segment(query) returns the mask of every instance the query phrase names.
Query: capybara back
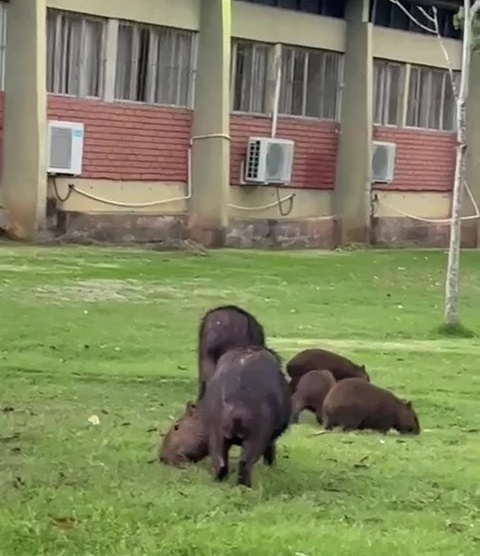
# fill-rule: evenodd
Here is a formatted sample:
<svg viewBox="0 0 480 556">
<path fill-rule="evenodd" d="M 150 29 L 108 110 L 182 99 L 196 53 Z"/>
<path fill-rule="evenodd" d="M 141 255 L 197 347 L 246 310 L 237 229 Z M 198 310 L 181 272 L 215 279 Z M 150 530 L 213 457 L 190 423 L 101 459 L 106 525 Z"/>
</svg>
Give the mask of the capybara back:
<svg viewBox="0 0 480 556">
<path fill-rule="evenodd" d="M 366 429 L 377 430 L 385 433 L 392 427 L 402 434 L 419 434 L 420 427 L 417 415 L 410 401 L 401 400 L 391 392 L 358 378 L 349 378 L 336 383 L 327 395 L 323 404 L 322 417 L 325 428 L 330 429 L 341 426 L 344 430 Z"/>
<path fill-rule="evenodd" d="M 245 347 L 250 345 L 265 346 L 265 334 L 262 326 L 252 314 L 242 308 L 232 305 L 227 305 L 214 308 L 206 312 L 201 321 L 199 329 L 198 346 L 198 356 L 199 390 L 197 399 L 200 400 L 204 395 L 207 383 L 213 375 L 219 358 L 228 350 L 237 347 Z"/>
<path fill-rule="evenodd" d="M 322 424 L 322 409 L 324 400 L 329 391 L 336 383 L 334 376 L 329 370 L 312 370 L 302 376 L 298 383 L 296 390 L 292 397 L 292 414 L 291 423 L 297 423 L 299 415 L 305 409 L 315 413 L 318 422 Z"/>
<path fill-rule="evenodd" d="M 345 357 L 327 350 L 313 348 L 301 351 L 290 360 L 287 364 L 287 372 L 291 379 L 290 383 L 292 392 L 296 390 L 299 381 L 303 375 L 312 370 L 320 369 L 329 370 L 333 375 L 336 381 L 343 380 L 347 378 L 362 378 L 367 381 L 371 381 L 364 365 L 358 365 Z"/>
<path fill-rule="evenodd" d="M 242 449 L 240 457 L 237 482 L 242 485 L 251 486 L 251 470 L 256 461 L 262 456 L 267 464 L 272 464 L 275 459 L 275 440 L 288 428 L 291 409 L 291 402 L 287 381 L 281 370 L 281 363 L 277 355 L 267 348 L 255 346 L 244 348 L 235 348 L 222 355 L 218 361 L 216 372 L 210 381 L 204 397 L 205 415 L 209 438 L 209 449 L 212 462 L 213 475 L 216 480 L 223 480 L 228 474 L 228 453 L 231 445 L 240 445 Z"/>
</svg>

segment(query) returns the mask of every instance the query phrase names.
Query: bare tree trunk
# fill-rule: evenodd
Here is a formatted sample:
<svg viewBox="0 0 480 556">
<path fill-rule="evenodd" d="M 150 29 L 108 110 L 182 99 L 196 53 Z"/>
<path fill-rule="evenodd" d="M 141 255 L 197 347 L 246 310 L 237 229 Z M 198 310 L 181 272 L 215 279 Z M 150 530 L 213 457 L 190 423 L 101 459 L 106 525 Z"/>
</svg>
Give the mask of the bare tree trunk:
<svg viewBox="0 0 480 556">
<path fill-rule="evenodd" d="M 466 172 L 466 153 L 467 149 L 466 138 L 466 100 L 468 92 L 468 85 L 472 42 L 471 37 L 472 17 L 470 0 L 464 0 L 464 22 L 461 79 L 456 105 L 457 142 L 456 151 L 455 179 L 453 189 L 450 234 L 445 292 L 445 305 L 444 318 L 446 326 L 455 326 L 459 324 L 459 277 L 461 234 L 461 212 L 463 197 Z"/>
</svg>

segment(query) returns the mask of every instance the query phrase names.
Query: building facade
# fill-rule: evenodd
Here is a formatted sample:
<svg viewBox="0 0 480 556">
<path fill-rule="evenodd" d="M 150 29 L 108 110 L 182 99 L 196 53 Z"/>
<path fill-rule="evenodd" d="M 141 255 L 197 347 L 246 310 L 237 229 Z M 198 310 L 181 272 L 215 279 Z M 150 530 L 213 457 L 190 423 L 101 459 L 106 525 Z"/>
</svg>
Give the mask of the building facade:
<svg viewBox="0 0 480 556">
<path fill-rule="evenodd" d="M 458 83 L 462 45 L 452 20 L 460 2 L 438 1 L 439 26 L 449 63 L 437 37 L 414 25 L 405 12 L 386 0 L 115 0 L 19 0 L 1 3 L 0 50 L 2 172 L 0 202 L 4 225 L 13 237 L 32 239 L 42 230 L 91 235 L 97 238 L 159 240 L 189 237 L 211 246 L 266 246 L 271 245 L 325 247 L 351 242 L 398 246 L 411 243 L 428 246 L 446 246 L 455 160 L 455 103 L 448 68 L 450 62 Z M 244 167 L 249 137 L 273 137 L 294 140 L 293 176 L 288 186 L 244 184 Z M 85 133 L 81 176 L 47 176 L 47 121 L 83 122 Z M 473 54 L 468 111 L 468 175 L 472 196 L 480 201 L 480 55 Z M 376 141 L 395 144 L 393 179 L 387 183 L 372 183 L 372 157 Z M 478 219 L 464 220 L 464 246 L 478 246 L 480 239 Z M 415 3 L 404 1 L 404 8 L 427 25 Z M 464 216 L 474 215 L 474 203 L 464 200 Z"/>
</svg>

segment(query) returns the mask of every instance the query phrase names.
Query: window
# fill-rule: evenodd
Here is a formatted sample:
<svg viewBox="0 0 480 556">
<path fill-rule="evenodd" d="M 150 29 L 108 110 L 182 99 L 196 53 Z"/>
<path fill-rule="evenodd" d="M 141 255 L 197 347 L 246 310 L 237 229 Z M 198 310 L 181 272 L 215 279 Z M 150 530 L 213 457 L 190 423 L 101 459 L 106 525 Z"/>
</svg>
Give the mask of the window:
<svg viewBox="0 0 480 556">
<path fill-rule="evenodd" d="M 345 10 L 346 0 L 243 0 L 248 2 L 273 7 L 282 8 L 332 17 L 339 18 L 344 18 Z"/>
<path fill-rule="evenodd" d="M 412 127 L 451 131 L 455 129 L 455 100 L 448 70 L 416 66 L 412 66 L 410 74 L 406 125 Z M 455 72 L 455 79 L 458 87 L 459 81 L 459 72 Z"/>
<path fill-rule="evenodd" d="M 269 55 L 272 49 L 269 45 L 244 41 L 234 41 L 232 51 L 232 85 L 233 103 L 232 107 L 233 111 L 256 113 L 262 114 L 266 112 L 267 76 L 269 60 Z"/>
<path fill-rule="evenodd" d="M 389 0 L 370 0 L 370 21 L 377 25 L 407 31 L 415 32 L 424 34 L 429 32 L 417 25 L 404 11 Z M 461 31 L 454 28 L 453 23 L 453 18 L 458 8 L 437 7 L 437 13 L 440 33 L 443 37 L 457 39 L 461 39 Z M 418 8 L 422 2 L 414 2 L 406 0 L 402 0 L 402 4 L 406 10 L 410 13 L 413 18 L 428 27 L 433 29 L 432 23 L 428 21 Z M 429 13 L 431 3 L 425 2 L 425 8 Z"/>
<path fill-rule="evenodd" d="M 5 59 L 6 55 L 7 29 L 7 3 L 0 2 L 0 90 L 4 91 L 5 87 Z"/>
<path fill-rule="evenodd" d="M 193 32 L 153 26 L 121 22 L 119 26 L 117 52 L 115 91 L 115 99 L 185 107 L 191 106 L 193 93 L 195 53 L 194 54 L 195 36 Z"/>
<path fill-rule="evenodd" d="M 396 126 L 401 124 L 403 100 L 405 66 L 395 63 L 379 60 L 374 60 L 373 104 L 373 120 L 375 124 Z"/>
<path fill-rule="evenodd" d="M 283 114 L 303 116 L 331 120 L 337 120 L 339 113 L 339 104 L 338 99 L 340 88 L 342 55 L 338 53 L 325 51 L 286 47 L 282 51 L 282 80 L 280 94 L 279 112 Z"/>
<path fill-rule="evenodd" d="M 74 13 L 59 12 L 54 10 L 48 10 L 47 25 L 47 90 L 52 93 L 73 95 L 85 97 L 100 97 L 103 93 L 103 79 L 104 75 L 103 50 L 105 27 L 105 21 L 101 19 Z"/>
</svg>

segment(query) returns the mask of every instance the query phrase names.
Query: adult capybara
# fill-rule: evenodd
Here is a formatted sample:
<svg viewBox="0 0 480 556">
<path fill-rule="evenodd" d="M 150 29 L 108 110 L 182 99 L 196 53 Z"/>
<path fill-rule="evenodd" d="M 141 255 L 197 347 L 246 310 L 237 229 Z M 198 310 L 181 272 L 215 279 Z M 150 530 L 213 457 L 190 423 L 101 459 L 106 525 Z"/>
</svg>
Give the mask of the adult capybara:
<svg viewBox="0 0 480 556">
<path fill-rule="evenodd" d="M 292 408 L 291 423 L 297 423 L 299 415 L 304 409 L 306 409 L 315 413 L 318 423 L 322 425 L 322 417 L 321 413 L 324 400 L 329 391 L 336 383 L 334 376 L 329 370 L 312 370 L 305 374 L 299 381 L 295 392 L 292 397 Z"/>
<path fill-rule="evenodd" d="M 217 362 L 222 355 L 230 349 L 237 347 L 245 347 L 250 345 L 265 346 L 265 334 L 262 326 L 253 315 L 238 306 L 228 305 L 214 308 L 206 312 L 201 320 L 199 329 L 198 348 L 198 361 L 199 383 L 197 402 L 204 396 L 207 383 L 214 374 Z"/>
<path fill-rule="evenodd" d="M 391 392 L 358 378 L 349 378 L 336 383 L 327 395 L 323 403 L 322 416 L 323 423 L 326 429 L 341 427 L 345 430 L 366 429 L 377 430 L 385 433 L 392 427 L 402 434 L 420 434 L 420 427 L 417 415 L 410 401 L 401 400 Z"/>
<path fill-rule="evenodd" d="M 209 449 L 214 479 L 220 481 L 227 477 L 229 470 L 229 450 L 232 445 L 241 445 L 237 484 L 251 487 L 251 472 L 253 466 L 262 455 L 267 465 L 272 465 L 275 460 L 275 442 L 289 426 L 291 402 L 287 381 L 282 371 L 280 358 L 270 349 L 258 346 L 250 346 L 245 348 L 235 348 L 222 355 L 217 364 L 216 372 L 209 382 L 202 403 L 209 439 Z"/>
<path fill-rule="evenodd" d="M 313 348 L 302 351 L 293 357 L 287 364 L 286 369 L 288 374 L 291 378 L 290 385 L 292 393 L 294 393 L 301 377 L 309 371 L 320 369 L 329 370 L 333 375 L 336 381 L 339 381 L 348 378 L 363 378 L 364 380 L 371 381 L 364 365 L 357 365 L 347 358 L 335 353 L 322 349 L 317 349 Z"/>
<path fill-rule="evenodd" d="M 160 462 L 168 465 L 179 466 L 185 463 L 192 462 L 197 462 L 208 456 L 208 442 L 207 433 L 202 418 L 201 408 L 191 402 L 187 402 L 184 414 L 175 422 L 164 437 L 159 450 L 158 458 Z"/>
</svg>

